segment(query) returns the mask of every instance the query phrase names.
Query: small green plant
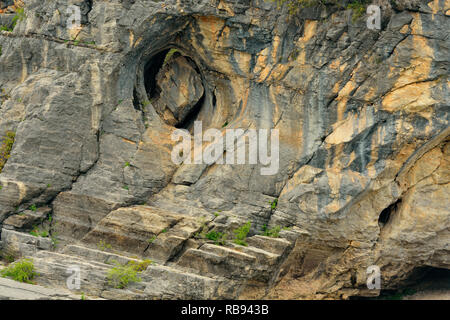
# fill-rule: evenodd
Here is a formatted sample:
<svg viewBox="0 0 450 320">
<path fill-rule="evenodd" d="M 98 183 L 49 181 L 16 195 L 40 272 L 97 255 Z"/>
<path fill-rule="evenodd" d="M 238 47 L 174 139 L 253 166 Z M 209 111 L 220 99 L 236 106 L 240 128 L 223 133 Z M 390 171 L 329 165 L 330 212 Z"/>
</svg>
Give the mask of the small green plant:
<svg viewBox="0 0 450 320">
<path fill-rule="evenodd" d="M 50 237 L 52 242 L 53 247 L 57 247 L 56 246 L 59 242 L 59 241 L 57 237 L 57 233 L 53 231 L 52 232 L 52 233 Z"/>
<path fill-rule="evenodd" d="M 174 53 L 178 52 L 178 49 L 174 48 L 173 48 L 169 50 L 165 58 L 163 65 L 167 64 L 167 63 L 171 57 L 172 57 Z"/>
<path fill-rule="evenodd" d="M 270 229 L 268 229 L 266 225 L 264 225 L 262 231 L 263 231 L 262 235 L 275 238 L 279 238 L 279 234 L 281 230 L 281 228 L 280 226 L 276 226 Z"/>
<path fill-rule="evenodd" d="M 151 260 L 147 259 L 144 260 L 139 262 L 133 261 L 134 260 L 129 261 L 127 265 L 132 267 L 138 272 L 142 272 L 146 270 L 153 262 Z"/>
<path fill-rule="evenodd" d="M 208 232 L 205 236 L 205 238 L 210 240 L 215 242 L 214 243 L 214 244 L 219 245 L 225 245 L 228 236 L 227 235 L 227 234 L 219 232 L 213 230 L 213 231 Z"/>
<path fill-rule="evenodd" d="M 34 212 L 37 210 L 37 206 L 34 204 L 30 206 L 29 209 L 30 210 Z"/>
<path fill-rule="evenodd" d="M 104 242 L 106 241 L 100 240 L 97 244 L 97 248 L 102 251 L 112 250 L 112 246 L 108 243 Z"/>
<path fill-rule="evenodd" d="M 137 270 L 137 266 L 132 264 L 122 265 L 116 261 L 112 261 L 116 266 L 109 270 L 107 276 L 108 283 L 115 288 L 119 289 L 123 289 L 127 287 L 131 283 L 141 282 L 141 278 L 137 275 L 141 272 Z"/>
<path fill-rule="evenodd" d="M 130 167 L 130 162 L 126 162 L 124 166 L 125 167 Z"/>
<path fill-rule="evenodd" d="M 18 21 L 21 21 L 26 19 L 26 15 L 24 11 L 24 8 L 20 8 L 20 7 L 16 9 L 16 13 L 11 22 L 11 25 L 9 26 L 4 25 L 0 26 L 0 31 L 3 31 L 12 32 L 16 25 Z"/>
<path fill-rule="evenodd" d="M 151 244 L 156 240 L 157 236 L 155 235 L 153 236 L 149 239 L 146 241 L 150 244 Z"/>
<path fill-rule="evenodd" d="M 2 277 L 8 277 L 16 281 L 28 283 L 32 283 L 33 278 L 38 275 L 35 271 L 33 262 L 29 259 L 22 259 L 18 261 L 9 265 L 8 267 L 1 271 Z"/>
<path fill-rule="evenodd" d="M 3 25 L 0 26 L 0 31 L 4 31 L 11 32 L 13 31 L 13 29 L 8 27 L 9 26 Z"/>
<path fill-rule="evenodd" d="M 128 191 L 129 189 L 129 188 L 126 184 L 125 186 L 124 184 L 123 189 Z"/>
<path fill-rule="evenodd" d="M 288 8 L 289 14 L 294 14 L 303 8 L 314 7 L 320 6 L 324 7 L 327 5 L 336 5 L 341 8 L 344 8 L 340 0 L 269 0 L 276 3 L 279 10 L 285 3 Z M 355 9 L 357 10 L 357 14 L 361 14 L 361 11 L 365 8 L 365 4 L 369 2 L 366 0 L 352 0 L 347 6 L 347 8 Z"/>
<path fill-rule="evenodd" d="M 194 237 L 197 238 L 205 238 L 208 231 L 208 227 L 206 222 L 204 218 L 201 218 L 200 220 L 201 222 L 200 231 L 196 233 L 195 233 Z"/>
<path fill-rule="evenodd" d="M 278 198 L 275 198 L 271 203 L 270 201 L 271 209 L 271 210 L 275 210 L 277 206 L 278 202 Z"/>
<path fill-rule="evenodd" d="M 83 291 L 81 294 L 81 300 L 86 300 L 86 297 Z"/>
<path fill-rule="evenodd" d="M 250 221 L 248 222 L 239 228 L 233 231 L 235 235 L 234 243 L 239 244 L 237 245 L 247 246 L 246 239 L 251 227 L 251 223 Z"/>
<path fill-rule="evenodd" d="M 11 131 L 7 131 L 3 140 L 0 146 L 0 173 L 1 173 L 7 161 L 10 157 L 11 152 L 15 141 L 15 132 Z"/>
<path fill-rule="evenodd" d="M 49 231 L 47 230 L 43 230 L 41 229 L 37 226 L 33 226 L 32 231 L 30 231 L 30 234 L 36 237 L 49 237 Z"/>
<path fill-rule="evenodd" d="M 355 23 L 360 17 L 364 16 L 365 12 L 366 12 L 366 8 L 363 2 L 361 1 L 355 1 L 347 5 L 347 9 L 351 9 L 353 11 L 352 18 L 352 22 Z"/>
<path fill-rule="evenodd" d="M 49 236 L 49 232 L 46 230 L 41 231 L 39 234 L 41 237 L 48 237 Z"/>
</svg>

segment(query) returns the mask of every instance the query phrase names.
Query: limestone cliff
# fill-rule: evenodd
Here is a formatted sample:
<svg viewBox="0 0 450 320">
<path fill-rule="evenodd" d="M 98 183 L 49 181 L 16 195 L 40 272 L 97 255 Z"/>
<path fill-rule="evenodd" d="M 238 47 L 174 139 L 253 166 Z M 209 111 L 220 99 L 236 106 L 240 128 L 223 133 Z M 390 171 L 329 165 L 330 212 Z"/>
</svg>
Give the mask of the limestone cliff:
<svg viewBox="0 0 450 320">
<path fill-rule="evenodd" d="M 383 289 L 396 288 L 423 267 L 450 269 L 449 130 L 450 1 L 373 1 L 382 8 L 381 30 L 368 30 L 364 16 L 358 17 L 345 6 L 328 5 L 301 9 L 294 14 L 270 1 L 256 0 L 93 0 L 23 0 L 24 13 L 12 30 L 0 30 L 0 136 L 15 132 L 13 148 L 0 175 L 0 220 L 3 249 L 32 257 L 41 275 L 37 281 L 50 286 L 65 286 L 65 271 L 68 265 L 81 264 L 84 292 L 104 298 L 192 298 L 196 299 L 245 298 L 340 298 L 379 294 L 379 290 L 367 290 L 367 266 L 380 266 Z M 260 175 L 262 165 L 176 164 L 171 160 L 172 132 L 177 128 L 192 129 L 194 121 L 202 121 L 203 128 L 279 129 L 279 171 L 273 175 Z M 127 261 L 147 258 L 156 262 L 145 271 L 144 281 L 127 291 L 110 289 L 104 279 L 111 259 Z M 247 247 L 228 241 L 221 247 L 197 235 L 207 229 L 229 234 L 248 221 L 252 221 Z M 28 231 L 40 225 L 59 241 L 55 249 L 48 238 L 30 236 Z M 69 28 L 70 4 L 81 8 L 81 27 Z M 279 237 L 259 236 L 263 227 L 280 228 Z M 10 25 L 15 13 L 0 13 L 0 24 Z"/>
</svg>

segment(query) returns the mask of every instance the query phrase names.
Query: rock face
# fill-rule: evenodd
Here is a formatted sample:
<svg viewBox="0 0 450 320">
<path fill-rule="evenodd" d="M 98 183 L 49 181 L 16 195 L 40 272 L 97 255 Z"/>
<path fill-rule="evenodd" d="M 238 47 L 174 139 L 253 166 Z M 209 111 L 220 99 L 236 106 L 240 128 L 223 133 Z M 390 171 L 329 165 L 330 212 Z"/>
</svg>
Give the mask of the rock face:
<svg viewBox="0 0 450 320">
<path fill-rule="evenodd" d="M 54 1 L 28 0 L 25 6 L 26 18 L 19 20 L 12 32 L 0 31 L 0 135 L 14 130 L 16 141 L 0 177 L 0 218 L 2 246 L 18 255 L 31 256 L 41 276 L 36 281 L 48 286 L 65 287 L 67 267 L 76 264 L 82 267 L 82 292 L 103 298 L 200 299 L 270 298 L 313 299 L 379 295 L 380 290 L 367 290 L 367 267 L 375 265 L 381 268 L 382 289 L 396 289 L 424 267 L 450 269 L 449 130 L 449 36 L 450 2 L 445 0 L 421 1 L 375 1 L 382 8 L 381 30 L 368 30 L 365 16 L 355 20 L 352 11 L 332 6 L 304 9 L 292 16 L 269 1 L 257 0 L 107 1 Z M 279 171 L 273 175 L 260 175 L 261 164 L 175 164 L 170 155 L 177 142 L 170 138 L 176 127 L 192 131 L 194 121 L 202 121 L 203 129 L 279 129 Z M 107 287 L 106 275 L 112 260 L 125 262 L 150 258 L 155 262 L 142 275 L 142 282 L 124 290 Z M 49 221 L 48 227 L 55 241 L 22 233 L 41 221 Z M 248 221 L 252 223 L 246 247 L 229 241 L 235 230 Z M 198 235 L 206 230 L 224 233 L 230 236 L 222 247 Z M 69 5 L 80 6 L 81 26 L 69 28 Z M 22 217 L 31 206 L 51 208 L 41 216 Z M 258 235 L 264 226 L 282 229 L 277 238 Z"/>
<path fill-rule="evenodd" d="M 194 66 L 183 56 L 179 56 L 169 60 L 166 65 L 161 68 L 156 77 L 156 83 L 161 95 L 154 101 L 153 105 L 158 113 L 165 122 L 170 125 L 175 126 L 185 121 L 188 114 L 193 112 L 194 108 L 203 96 L 204 90 L 200 76 L 195 70 Z"/>
</svg>

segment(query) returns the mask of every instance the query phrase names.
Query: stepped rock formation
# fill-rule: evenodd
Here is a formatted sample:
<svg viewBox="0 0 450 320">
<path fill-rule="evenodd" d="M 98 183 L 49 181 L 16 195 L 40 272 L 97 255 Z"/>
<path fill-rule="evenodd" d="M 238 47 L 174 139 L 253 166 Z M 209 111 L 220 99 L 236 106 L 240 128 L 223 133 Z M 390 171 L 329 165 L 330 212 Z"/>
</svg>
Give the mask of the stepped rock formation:
<svg viewBox="0 0 450 320">
<path fill-rule="evenodd" d="M 382 289 L 396 289 L 424 268 L 450 269 L 450 144 L 449 113 L 450 1 L 373 1 L 382 7 L 381 30 L 368 30 L 364 16 L 355 20 L 352 11 L 333 6 L 305 8 L 293 16 L 269 1 L 257 0 L 93 0 L 25 0 L 25 14 L 12 31 L 0 31 L 0 135 L 15 131 L 15 141 L 9 158 L 0 175 L 0 218 L 2 251 L 32 258 L 40 275 L 36 280 L 41 285 L 65 288 L 68 266 L 80 265 L 83 293 L 107 299 L 265 299 L 346 299 L 353 296 L 377 296 L 381 290 L 367 290 L 367 267 L 374 265 L 381 267 Z M 279 129 L 279 171 L 274 175 L 260 175 L 263 165 L 193 164 L 176 165 L 171 159 L 171 150 L 178 143 L 170 138 L 176 128 L 193 129 L 194 121 L 202 121 L 203 129 Z M 155 262 L 142 273 L 142 281 L 124 290 L 109 287 L 105 277 L 112 261 L 126 262 L 150 259 Z M 247 247 L 228 241 L 223 247 L 197 236 L 205 229 L 229 234 L 248 221 L 252 221 Z M 69 28 L 70 4 L 81 7 L 81 27 Z M 58 243 L 28 234 L 35 227 L 47 228 Z M 278 239 L 259 235 L 264 225 L 283 228 Z M 0 25 L 10 23 L 14 14 L 0 14 Z"/>
</svg>

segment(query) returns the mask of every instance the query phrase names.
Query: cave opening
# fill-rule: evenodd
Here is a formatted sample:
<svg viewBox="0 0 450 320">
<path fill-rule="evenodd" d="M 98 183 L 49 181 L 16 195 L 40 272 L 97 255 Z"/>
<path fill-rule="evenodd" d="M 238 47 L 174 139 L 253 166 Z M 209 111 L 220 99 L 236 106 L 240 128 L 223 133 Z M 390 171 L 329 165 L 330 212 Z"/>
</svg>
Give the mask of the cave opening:
<svg viewBox="0 0 450 320">
<path fill-rule="evenodd" d="M 399 288 L 381 290 L 379 298 L 382 299 L 397 299 L 399 300 L 407 298 L 414 295 L 414 298 L 424 298 L 442 295 L 450 295 L 450 269 L 439 268 L 428 266 L 415 268 L 408 278 L 404 280 Z"/>
<path fill-rule="evenodd" d="M 172 126 L 178 128 L 191 129 L 201 110 L 206 101 L 207 89 L 204 78 L 200 69 L 193 59 L 176 48 L 167 48 L 154 55 L 144 66 L 144 84 L 147 97 L 163 121 Z"/>
<path fill-rule="evenodd" d="M 157 86 L 156 77 L 161 69 L 168 54 L 170 50 L 166 49 L 158 53 L 150 59 L 147 63 L 144 68 L 144 84 L 147 94 L 148 98 L 151 100 L 155 99 L 159 97 L 160 91 Z"/>
<path fill-rule="evenodd" d="M 398 209 L 401 204 L 402 200 L 400 199 L 398 200 L 383 210 L 382 211 L 379 216 L 378 221 L 379 226 L 382 227 L 386 225 L 389 222 L 392 215 Z"/>
<path fill-rule="evenodd" d="M 351 296 L 349 300 L 392 300 L 415 299 L 419 299 L 430 300 L 441 299 L 445 297 L 450 297 L 450 269 L 440 268 L 428 266 L 423 266 L 414 269 L 407 278 L 398 283 L 395 287 L 388 287 L 383 289 L 383 282 L 379 296 L 374 297 L 360 296 Z"/>
</svg>

